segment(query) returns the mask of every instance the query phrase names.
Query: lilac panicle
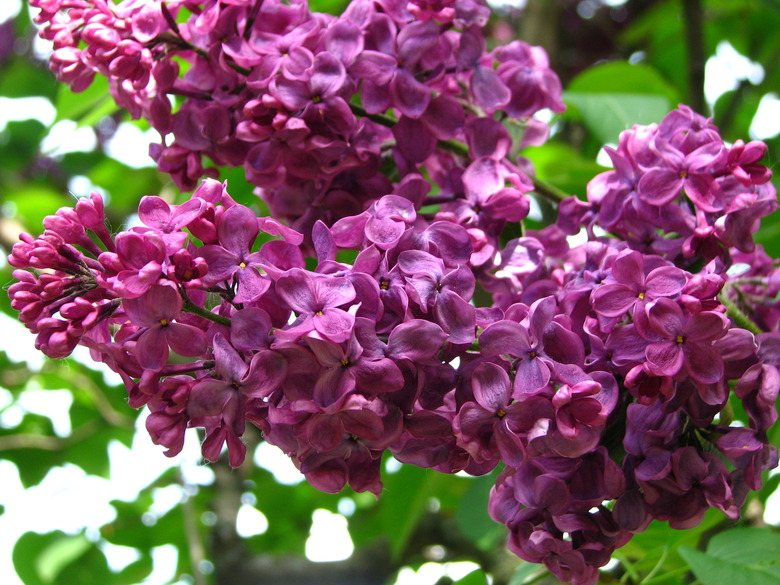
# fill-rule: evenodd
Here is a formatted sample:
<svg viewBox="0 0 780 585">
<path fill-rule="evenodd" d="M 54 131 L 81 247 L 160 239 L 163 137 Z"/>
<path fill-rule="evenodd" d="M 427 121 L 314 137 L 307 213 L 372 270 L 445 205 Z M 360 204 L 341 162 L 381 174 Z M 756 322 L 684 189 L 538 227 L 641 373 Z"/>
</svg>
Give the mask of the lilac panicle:
<svg viewBox="0 0 780 585">
<path fill-rule="evenodd" d="M 380 495 L 382 454 L 441 472 L 483 474 L 504 465 L 488 501 L 491 516 L 507 527 L 509 549 L 527 561 L 542 563 L 562 581 L 593 585 L 614 551 L 656 519 L 684 529 L 697 524 L 710 507 L 735 518 L 748 490 L 761 488 L 762 472 L 777 465 L 777 450 L 768 442 L 780 383 L 780 271 L 753 238 L 761 220 L 779 207 L 761 142 L 725 144 L 713 122 L 682 105 L 656 124 L 627 129 L 607 152 L 614 166 L 588 183 L 587 200 L 561 200 L 556 223 L 512 239 L 506 229 L 527 218 L 532 190 L 543 191 L 521 149 L 545 141 L 548 127 L 533 116 L 542 109 L 562 112 L 561 84 L 542 49 L 516 40 L 487 52 L 483 30 L 490 12 L 481 0 L 418 2 L 353 0 L 341 16 L 312 13 L 305 2 L 168 0 L 31 0 L 43 36 L 54 44 L 50 67 L 76 91 L 87 89 L 97 74 L 107 78 L 114 102 L 159 131 L 162 140 L 149 150 L 159 168 L 193 196 L 177 205 L 151 195 L 139 200 L 140 226 L 111 235 L 97 193 L 45 219 L 41 237 L 23 234 L 9 257 L 16 281 L 9 288 L 10 302 L 47 356 L 65 358 L 79 343 L 123 378 L 133 407 L 147 406 L 149 435 L 172 456 L 182 450 L 186 428 L 203 428 L 202 456 L 214 462 L 227 446 L 229 464 L 239 466 L 248 454 L 243 438 L 248 422 L 288 454 L 312 486 L 332 493 L 349 487 Z M 274 216 L 258 218 L 252 207 L 235 202 L 218 178 L 221 168 L 241 167 Z M 731 425 L 725 405 L 738 399 L 744 418 Z M 576 246 L 567 237 L 581 231 L 588 241 Z"/>
</svg>

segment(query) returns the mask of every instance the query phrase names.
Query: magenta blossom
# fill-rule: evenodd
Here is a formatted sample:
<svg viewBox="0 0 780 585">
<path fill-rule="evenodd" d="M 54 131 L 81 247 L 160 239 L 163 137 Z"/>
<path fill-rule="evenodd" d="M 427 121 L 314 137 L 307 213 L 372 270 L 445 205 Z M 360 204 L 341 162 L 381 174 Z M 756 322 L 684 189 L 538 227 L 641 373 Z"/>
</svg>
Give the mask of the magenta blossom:
<svg viewBox="0 0 780 585">
<path fill-rule="evenodd" d="M 475 369 L 472 380 L 475 401 L 464 404 L 453 423 L 454 428 L 464 446 L 477 461 L 500 460 L 516 467 L 522 463 L 525 457 L 526 434 L 539 420 L 550 419 L 554 416 L 552 406 L 549 400 L 540 396 L 530 396 L 521 401 L 513 401 L 511 380 L 504 369 L 490 362 L 484 362 Z"/>
<path fill-rule="evenodd" d="M 209 271 L 203 278 L 208 285 L 229 282 L 234 278 L 237 284 L 235 301 L 240 302 L 253 301 L 260 297 L 270 286 L 270 279 L 264 276 L 262 256 L 257 252 L 252 252 L 251 249 L 259 232 L 257 216 L 248 208 L 240 205 L 235 205 L 224 212 L 219 219 L 217 227 L 220 244 L 203 246 L 198 250 L 209 266 Z"/>
<path fill-rule="evenodd" d="M 151 370 L 159 370 L 168 360 L 169 348 L 180 355 L 189 356 L 198 356 L 204 354 L 206 347 L 206 337 L 203 331 L 195 326 L 174 321 L 182 314 L 182 298 L 176 289 L 171 286 L 153 285 L 141 296 L 125 300 L 124 307 L 132 323 L 143 328 L 135 346 L 135 353 L 141 366 Z"/>
</svg>

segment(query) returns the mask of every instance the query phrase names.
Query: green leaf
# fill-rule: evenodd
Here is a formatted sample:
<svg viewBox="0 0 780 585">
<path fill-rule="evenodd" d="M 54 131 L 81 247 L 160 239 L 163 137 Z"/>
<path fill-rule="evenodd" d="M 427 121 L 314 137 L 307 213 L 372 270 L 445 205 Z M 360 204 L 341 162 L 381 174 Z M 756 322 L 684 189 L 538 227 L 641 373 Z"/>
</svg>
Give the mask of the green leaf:
<svg viewBox="0 0 780 585">
<path fill-rule="evenodd" d="M 647 124 L 660 121 L 679 100 L 679 94 L 655 69 L 642 65 L 632 65 L 626 62 L 613 62 L 590 68 L 573 79 L 564 93 L 564 100 L 571 110 L 564 114 L 568 117 L 578 117 L 599 143 L 617 143 L 620 132 L 637 124 Z M 568 160 L 562 167 L 569 166 Z"/>
<path fill-rule="evenodd" d="M 27 384 L 31 375 L 31 371 L 26 363 L 15 362 L 10 359 L 5 351 L 0 351 L 0 387 L 4 388 L 14 393 L 20 392 Z"/>
<path fill-rule="evenodd" d="M 60 84 L 55 104 L 57 112 L 56 121 L 67 120 L 73 120 L 79 123 L 79 126 L 93 125 L 105 116 L 119 109 L 114 103 L 110 93 L 107 79 L 99 74 L 90 86 L 82 92 L 74 93 L 66 84 Z"/>
<path fill-rule="evenodd" d="M 695 575 L 703 585 L 776 585 L 780 579 L 780 535 L 767 528 L 737 528 L 715 535 L 709 543 L 705 553 L 685 546 L 679 548 L 680 555 L 687 561 Z"/>
<path fill-rule="evenodd" d="M 6 129 L 0 132 L 0 168 L 7 169 L 15 174 L 29 166 L 39 150 L 39 146 L 46 133 L 46 128 L 43 123 L 35 119 L 8 122 Z M 15 190 L 15 186 L 3 185 L 4 196 Z"/>
<path fill-rule="evenodd" d="M 758 493 L 758 497 L 762 504 L 765 505 L 768 499 L 780 486 L 780 474 L 774 474 L 767 479 L 764 483 L 763 487 Z"/>
<path fill-rule="evenodd" d="M 498 472 L 493 473 L 470 480 L 470 484 L 456 509 L 456 521 L 464 535 L 484 550 L 492 549 L 500 535 L 504 533 L 504 527 L 491 519 L 487 511 L 491 485 L 494 485 Z"/>
<path fill-rule="evenodd" d="M 569 145 L 561 142 L 549 142 L 541 146 L 525 148 L 523 153 L 533 164 L 538 176 L 566 192 L 584 199 L 588 182 L 598 174 L 608 169 L 582 156 L 579 152 Z M 615 142 L 616 137 L 612 137 L 611 142 Z"/>
<path fill-rule="evenodd" d="M 89 431 L 84 438 L 68 446 L 64 453 L 66 460 L 81 468 L 88 474 L 109 479 L 110 475 L 110 465 L 108 455 L 108 446 L 111 440 L 117 440 L 126 444 L 132 436 L 131 430 L 107 426 L 104 422 L 100 420 L 102 428 L 93 429 L 89 426 Z M 79 429 L 74 429 L 75 433 Z"/>
<path fill-rule="evenodd" d="M 22 222 L 26 229 L 33 233 L 37 234 L 42 232 L 41 224 L 45 216 L 54 214 L 59 208 L 68 203 L 62 194 L 46 184 L 29 182 L 19 186 L 6 195 L 6 200 L 11 202 L 15 205 L 17 219 Z"/>
<path fill-rule="evenodd" d="M 68 535 L 60 531 L 44 534 L 29 532 L 23 534 L 15 544 L 12 555 L 14 567 L 20 579 L 27 585 L 49 585 L 69 582 L 61 577 L 68 567 L 81 560 L 91 549 L 103 556 L 83 535 Z M 93 581 L 79 581 L 83 583 L 98 583 Z"/>
<path fill-rule="evenodd" d="M 41 551 L 36 560 L 36 568 L 42 580 L 54 583 L 64 568 L 82 557 L 92 545 L 83 535 L 79 535 L 71 536 L 63 535 Z"/>
<path fill-rule="evenodd" d="M 399 471 L 386 477 L 380 510 L 380 523 L 389 540 L 391 551 L 394 558 L 398 558 L 403 552 L 415 528 L 424 514 L 429 500 L 435 494 L 431 489 L 431 485 L 435 472 L 405 464 Z"/>
<path fill-rule="evenodd" d="M 156 169 L 152 168 L 133 169 L 111 158 L 105 158 L 90 168 L 87 175 L 92 183 L 106 190 L 111 195 L 110 204 L 112 213 L 126 216 L 137 211 L 139 201 L 142 196 L 158 194 L 162 188 L 162 176 Z"/>
<path fill-rule="evenodd" d="M 628 559 L 634 564 L 635 570 L 641 574 L 645 574 L 655 569 L 659 561 L 664 558 L 662 565 L 657 570 L 658 574 L 671 572 L 686 565 L 677 554 L 664 554 L 668 549 L 676 549 L 681 546 L 696 547 L 704 534 L 723 522 L 724 516 L 722 512 L 711 508 L 705 515 L 704 520 L 696 527 L 684 530 L 673 529 L 665 522 L 656 521 L 651 523 L 645 532 L 635 535 L 620 551 L 621 557 Z"/>
<path fill-rule="evenodd" d="M 749 527 L 733 528 L 716 535 L 709 541 L 706 553 L 724 559 L 753 564 L 763 567 L 771 567 L 772 572 L 780 576 L 780 534 L 769 528 Z"/>
<path fill-rule="evenodd" d="M 11 98 L 17 98 L 33 96 L 41 96 L 54 100 L 57 93 L 57 84 L 55 78 L 43 63 L 34 64 L 28 59 L 19 56 L 14 58 L 0 69 L 0 95 Z"/>
<path fill-rule="evenodd" d="M 633 65 L 623 61 L 616 61 L 592 67 L 575 77 L 568 85 L 567 91 L 572 93 L 603 94 L 635 94 L 664 96 L 669 103 L 678 103 L 679 94 L 654 68 L 639 64 Z"/>
<path fill-rule="evenodd" d="M 465 576 L 457 581 L 452 584 L 454 585 L 487 585 L 488 583 L 486 574 L 481 570 L 475 570 Z"/>
<path fill-rule="evenodd" d="M 547 570 L 542 565 L 521 561 L 513 573 L 508 585 L 521 585 L 534 580 L 543 573 L 547 573 Z"/>
<path fill-rule="evenodd" d="M 111 505 L 117 510 L 117 516 L 115 520 L 101 527 L 101 535 L 108 541 L 114 544 L 149 551 L 153 548 L 167 544 L 172 544 L 181 550 L 180 555 L 186 555 L 185 537 L 182 527 L 184 523 L 183 506 L 179 503 L 159 517 L 149 513 L 149 509 L 153 501 L 153 487 L 149 486 L 143 490 L 136 501 L 132 502 L 112 501 Z"/>
<path fill-rule="evenodd" d="M 255 552 L 292 552 L 303 554 L 307 536 L 312 524 L 312 514 L 315 509 L 320 508 L 335 512 L 342 494 L 327 494 L 318 491 L 305 482 L 294 485 L 280 485 L 269 471 L 259 467 L 254 469 L 251 478 L 254 485 L 251 492 L 256 495 L 257 501 L 256 507 L 265 515 L 269 523 L 268 530 L 263 534 L 252 537 L 246 541 Z M 200 493 L 214 495 L 211 491 L 201 488 Z M 352 532 L 351 517 L 349 531 Z"/>
<path fill-rule="evenodd" d="M 65 566 L 52 585 L 110 585 L 114 583 L 114 575 L 108 567 L 104 554 L 93 544 L 86 550 L 85 554 L 76 561 Z"/>
<path fill-rule="evenodd" d="M 153 569 L 153 562 L 150 554 L 142 554 L 141 558 L 131 563 L 121 570 L 111 581 L 111 585 L 135 585 L 140 583 L 150 575 Z"/>
<path fill-rule="evenodd" d="M 756 243 L 763 245 L 766 252 L 774 258 L 780 257 L 780 222 L 773 216 L 774 221 L 764 221 L 762 228 L 756 233 L 755 238 Z"/>
<path fill-rule="evenodd" d="M 670 111 L 670 103 L 667 97 L 661 95 L 618 93 L 588 93 L 566 91 L 564 95 L 564 100 L 568 106 L 575 108 L 580 115 L 583 123 L 596 138 L 603 143 L 617 143 L 620 132 L 630 128 L 636 124 L 647 124 L 660 122 L 663 117 Z"/>
<path fill-rule="evenodd" d="M 220 167 L 220 180 L 227 181 L 231 196 L 239 203 L 253 208 L 259 215 L 264 216 L 270 215 L 268 208 L 264 201 L 254 194 L 255 187 L 247 181 L 244 169 L 241 167 L 232 168 Z"/>
<path fill-rule="evenodd" d="M 323 12 L 336 15 L 342 14 L 349 3 L 348 0 L 310 0 L 309 5 L 309 9 L 313 12 Z"/>
<path fill-rule="evenodd" d="M 619 36 L 619 42 L 642 51 L 647 61 L 677 88 L 685 89 L 687 85 L 687 57 L 685 39 L 679 1 L 652 2 Z"/>
<path fill-rule="evenodd" d="M 40 551 L 47 546 L 61 537 L 66 535 L 61 532 L 51 533 L 43 535 L 31 532 L 27 532 L 18 539 L 15 544 L 12 553 L 12 559 L 15 571 L 20 579 L 27 585 L 47 585 L 41 579 L 34 561 Z"/>
</svg>

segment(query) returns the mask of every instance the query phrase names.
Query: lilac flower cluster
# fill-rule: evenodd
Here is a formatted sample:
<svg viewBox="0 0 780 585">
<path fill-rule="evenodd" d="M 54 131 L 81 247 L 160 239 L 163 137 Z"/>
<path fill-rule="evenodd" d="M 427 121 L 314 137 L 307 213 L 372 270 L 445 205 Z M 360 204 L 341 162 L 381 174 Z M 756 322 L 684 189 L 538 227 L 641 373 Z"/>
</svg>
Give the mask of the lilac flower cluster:
<svg viewBox="0 0 780 585">
<path fill-rule="evenodd" d="M 729 320 L 749 317 L 727 297 L 741 287 L 755 297 L 778 286 L 777 270 L 758 247 L 752 254 L 737 251 L 729 266 L 751 265 L 745 274 L 733 280 L 719 256 L 695 274 L 662 257 L 633 249 L 620 239 L 601 237 L 569 249 L 558 225 L 507 243 L 490 271 L 474 263 L 473 238 L 451 212 L 426 219 L 406 194 L 418 192 L 406 181 L 358 215 L 344 217 L 329 227 L 317 221 L 311 235 L 317 263 L 315 269 L 306 268 L 304 235 L 233 201 L 222 183 L 207 178 L 185 204 L 170 206 L 158 197 L 143 197 L 139 207 L 140 225 L 110 237 L 104 225 L 102 200 L 96 194 L 46 219 L 42 237 L 23 236 L 10 257 L 18 282 L 10 287 L 12 303 L 46 355 L 63 358 L 79 343 L 124 377 L 132 406 L 150 408 L 147 426 L 152 438 L 172 455 L 181 451 L 186 427 L 204 427 L 203 457 L 215 461 L 226 444 L 231 465 L 240 466 L 247 452 L 242 438 L 247 421 L 261 429 L 265 440 L 285 450 L 313 486 L 332 493 L 348 485 L 358 491 L 381 493 L 380 460 L 386 450 L 402 461 L 444 472 L 487 473 L 501 463 L 505 466 L 491 495 L 490 514 L 510 529 L 509 548 L 526 560 L 543 563 L 563 580 L 593 584 L 613 551 L 656 518 L 681 528 L 695 525 L 712 506 L 735 518 L 748 490 L 761 487 L 761 472 L 778 462 L 766 432 L 777 419 L 775 403 L 780 387 L 780 332 L 773 326 L 757 336 Z M 495 290 L 495 306 L 477 308 L 470 303 L 478 280 Z M 749 417 L 748 426 L 730 426 L 727 412 L 736 399 Z M 763 303 L 755 323 L 776 325 L 780 307 Z M 350 249 L 358 252 L 351 264 L 338 260 Z"/>
<path fill-rule="evenodd" d="M 487 53 L 482 31 L 490 12 L 481 0 L 455 0 L 442 3 L 354 0 L 341 17 L 310 12 L 304 0 L 124 0 L 115 4 L 106 0 L 29 0 L 32 6 L 42 9 L 35 21 L 43 25 L 41 36 L 54 42 L 51 68 L 76 91 L 87 88 L 96 74 L 107 77 L 115 102 L 137 118 L 145 117 L 164 139 L 149 153 L 183 190 L 192 190 L 202 176 L 218 176 L 208 160 L 219 166 L 243 167 L 247 177 L 270 206 L 274 216 L 308 233 L 317 219 L 333 220 L 362 211 L 373 200 L 393 190 L 381 167 L 390 158 L 404 176 L 432 157 L 442 169 L 455 166 L 449 153 L 436 151 L 437 141 L 473 135 L 478 142 L 490 116 L 499 111 L 524 122 L 526 143 L 544 141 L 547 126 L 531 118 L 539 109 L 563 110 L 560 82 L 548 66 L 545 51 L 518 41 Z"/>
<path fill-rule="evenodd" d="M 766 144 L 756 141 L 745 144 L 740 140 L 728 149 L 711 121 L 682 106 L 657 125 L 636 127 L 621 134 L 617 149 L 606 147 L 615 169 L 599 175 L 588 185 L 589 223 L 611 232 L 637 249 L 669 258 L 687 258 L 689 265 L 697 259 L 709 261 L 719 257 L 728 263 L 728 250 L 732 248 L 749 253 L 754 249 L 752 236 L 758 228 L 760 220 L 777 208 L 774 188 L 769 183 L 771 171 L 759 163 L 766 153 Z"/>
<path fill-rule="evenodd" d="M 18 281 L 9 290 L 13 305 L 45 354 L 61 359 L 80 343 L 124 378 L 132 407 L 147 406 L 149 435 L 171 455 L 180 452 L 187 427 L 204 428 L 203 457 L 214 461 L 226 446 L 231 466 L 243 463 L 247 421 L 290 456 L 312 485 L 327 492 L 352 489 L 381 494 L 381 455 L 447 473 L 485 474 L 502 465 L 489 505 L 491 517 L 508 527 L 510 549 L 527 561 L 543 563 L 563 581 L 591 585 L 614 551 L 656 518 L 680 529 L 695 525 L 710 507 L 735 517 L 749 490 L 761 487 L 761 472 L 778 464 L 766 431 L 776 422 L 780 384 L 780 272 L 752 237 L 761 219 L 778 208 L 761 142 L 725 144 L 711 122 L 682 105 L 658 124 L 625 131 L 610 154 L 615 168 L 590 181 L 587 200 L 563 199 L 556 224 L 508 241 L 501 238 L 507 224 L 520 222 L 529 214 L 529 192 L 541 186 L 516 150 L 545 138 L 545 129 L 531 117 L 542 108 L 561 110 L 560 85 L 541 50 L 518 42 L 486 52 L 481 30 L 487 9 L 475 0 L 431 3 L 355 0 L 341 17 L 310 13 L 304 3 L 271 1 L 31 0 L 55 49 L 52 65 L 76 90 L 87 86 L 96 72 L 109 78 L 116 103 L 151 122 L 165 138 L 152 154 L 182 188 L 198 188 L 179 206 L 150 195 L 139 202 L 140 225 L 112 235 L 106 228 L 102 200 L 96 194 L 46 219 L 41 237 L 23 235 L 9 259 Z M 203 165 L 206 158 L 221 166 L 243 166 L 275 214 L 264 218 L 231 197 Z M 514 139 L 500 119 L 507 115 L 526 129 Z M 490 295 L 490 306 L 474 306 L 477 287 Z M 585 233 L 588 242 L 573 247 L 566 236 Z M 732 411 L 744 410 L 744 425 L 733 424 Z"/>
</svg>

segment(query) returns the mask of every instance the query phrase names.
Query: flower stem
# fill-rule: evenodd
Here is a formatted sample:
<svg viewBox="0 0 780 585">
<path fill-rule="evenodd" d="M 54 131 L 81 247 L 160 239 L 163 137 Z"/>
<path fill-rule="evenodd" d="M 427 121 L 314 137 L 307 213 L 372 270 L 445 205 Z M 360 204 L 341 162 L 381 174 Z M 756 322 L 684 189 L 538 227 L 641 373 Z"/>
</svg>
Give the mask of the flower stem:
<svg viewBox="0 0 780 585">
<path fill-rule="evenodd" d="M 232 322 L 229 318 L 216 314 L 192 302 L 182 290 L 181 292 L 183 300 L 183 311 L 199 316 L 225 326 L 230 327 Z"/>
<path fill-rule="evenodd" d="M 397 121 L 391 117 L 380 114 L 370 114 L 360 106 L 352 103 L 349 104 L 351 110 L 355 116 L 366 118 L 378 124 L 389 128 L 393 128 Z"/>
<path fill-rule="evenodd" d="M 536 192 L 543 197 L 554 203 L 559 203 L 570 195 L 554 185 L 534 176 L 530 176 Z M 367 118 L 374 122 L 389 128 L 391 128 L 396 124 L 396 120 L 387 116 L 376 114 L 369 114 L 361 107 L 355 104 L 350 104 L 350 108 L 355 115 Z M 453 140 L 438 140 L 437 146 L 441 149 L 461 157 L 465 159 L 469 159 L 469 150 L 466 144 Z"/>
<path fill-rule="evenodd" d="M 556 186 L 535 176 L 529 176 L 534 185 L 536 192 L 543 197 L 554 203 L 559 203 L 572 195 L 570 195 Z"/>
<path fill-rule="evenodd" d="M 729 296 L 730 290 L 733 287 L 727 282 L 718 296 L 720 301 L 727 309 L 726 313 L 736 326 L 747 330 L 757 335 L 763 332 L 736 304 Z"/>
</svg>

